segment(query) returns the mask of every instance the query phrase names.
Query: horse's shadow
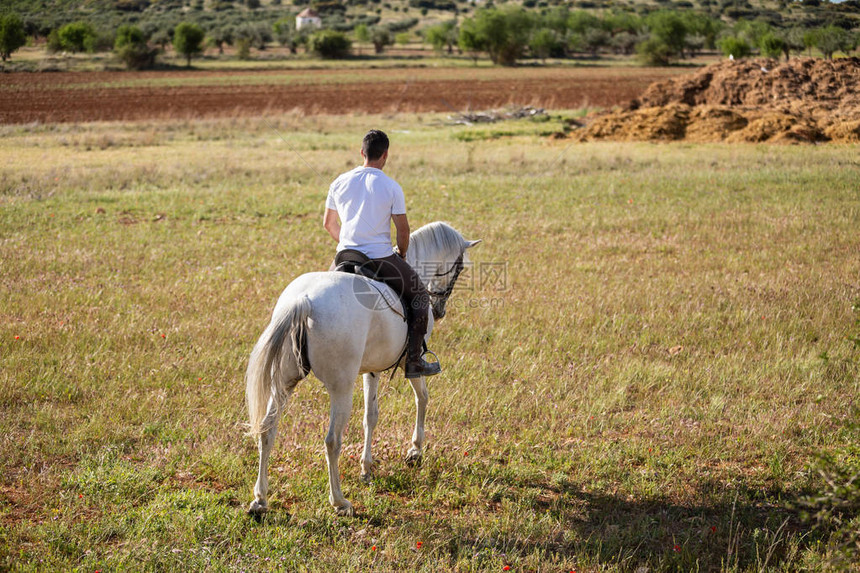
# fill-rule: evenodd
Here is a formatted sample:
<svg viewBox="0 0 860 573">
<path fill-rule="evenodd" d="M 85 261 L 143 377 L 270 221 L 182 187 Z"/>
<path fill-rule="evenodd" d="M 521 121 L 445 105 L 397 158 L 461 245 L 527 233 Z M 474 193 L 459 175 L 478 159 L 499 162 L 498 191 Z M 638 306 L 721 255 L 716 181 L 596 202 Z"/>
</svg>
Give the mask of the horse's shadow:
<svg viewBox="0 0 860 573">
<path fill-rule="evenodd" d="M 623 570 L 644 572 L 653 570 L 704 571 L 767 569 L 799 560 L 804 549 L 821 541 L 828 532 L 815 530 L 803 520 L 797 506 L 803 492 L 790 492 L 733 484 L 731 489 L 718 482 L 703 479 L 684 495 L 691 502 L 677 502 L 662 494 L 636 499 L 626 495 L 590 490 L 570 482 L 554 483 L 495 476 L 482 504 L 487 512 L 499 512 L 506 503 L 530 511 L 537 518 L 548 515 L 556 525 L 552 534 L 531 535 L 525 523 L 522 531 L 510 530 L 491 535 L 468 529 L 452 530 L 447 549 L 454 563 L 466 555 L 479 555 L 483 552 L 523 556 L 540 554 L 568 570 L 587 563 L 613 564 Z M 414 476 L 375 480 L 374 487 L 379 492 L 407 494 L 423 477 Z M 381 526 L 396 516 L 375 517 L 369 523 Z"/>
<path fill-rule="evenodd" d="M 802 494 L 748 487 L 740 483 L 728 491 L 723 484 L 703 479 L 685 497 L 692 502 L 675 502 L 662 494 L 638 499 L 626 495 L 587 490 L 572 483 L 550 484 L 508 479 L 508 495 L 524 494 L 525 504 L 540 512 L 547 512 L 562 526 L 553 539 L 536 539 L 517 535 L 513 540 L 500 537 L 482 542 L 500 552 L 509 551 L 513 546 L 522 556 L 542 552 L 573 568 L 577 565 L 573 560 L 585 558 L 587 562 L 617 565 L 620 569 L 643 572 L 657 569 L 718 571 L 728 569 L 745 570 L 751 568 L 762 570 L 792 561 L 804 548 L 817 543 L 826 532 L 816 531 L 802 519 L 797 500 Z"/>
</svg>

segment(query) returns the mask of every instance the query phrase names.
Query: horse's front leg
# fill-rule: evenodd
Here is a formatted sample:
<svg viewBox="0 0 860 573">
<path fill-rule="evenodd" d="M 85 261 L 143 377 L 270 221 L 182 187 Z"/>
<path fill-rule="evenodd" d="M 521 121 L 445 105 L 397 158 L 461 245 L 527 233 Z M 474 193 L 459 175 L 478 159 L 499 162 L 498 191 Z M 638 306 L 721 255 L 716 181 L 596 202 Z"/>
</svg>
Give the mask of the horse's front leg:
<svg viewBox="0 0 860 573">
<path fill-rule="evenodd" d="M 367 373 L 363 375 L 364 393 L 364 416 L 363 420 L 364 436 L 364 445 L 361 466 L 362 469 L 361 478 L 365 483 L 369 483 L 372 478 L 374 467 L 371 450 L 372 445 L 373 433 L 378 421 L 378 383 L 379 377 L 378 373 Z"/>
<path fill-rule="evenodd" d="M 275 442 L 280 411 L 273 396 L 269 401 L 266 417 L 263 422 L 263 428 L 268 428 L 258 437 L 259 462 L 258 477 L 254 489 L 254 498 L 247 512 L 257 519 L 268 510 L 267 497 L 268 488 L 267 471 L 269 457 Z"/>
<path fill-rule="evenodd" d="M 416 464 L 420 464 L 423 456 L 424 428 L 426 409 L 429 397 L 424 376 L 417 378 L 409 379 L 415 395 L 416 409 L 416 418 L 415 427 L 412 438 L 412 446 L 407 453 L 406 462 L 411 465 Z"/>
<path fill-rule="evenodd" d="M 351 411 L 352 403 L 352 393 L 353 385 L 351 381 L 347 383 L 343 383 L 329 389 L 331 404 L 329 430 L 325 439 L 327 464 L 329 473 L 330 491 L 329 500 L 339 516 L 353 516 L 354 512 L 352 505 L 343 495 L 340 484 L 339 463 L 339 458 L 342 446 L 343 436 Z"/>
</svg>

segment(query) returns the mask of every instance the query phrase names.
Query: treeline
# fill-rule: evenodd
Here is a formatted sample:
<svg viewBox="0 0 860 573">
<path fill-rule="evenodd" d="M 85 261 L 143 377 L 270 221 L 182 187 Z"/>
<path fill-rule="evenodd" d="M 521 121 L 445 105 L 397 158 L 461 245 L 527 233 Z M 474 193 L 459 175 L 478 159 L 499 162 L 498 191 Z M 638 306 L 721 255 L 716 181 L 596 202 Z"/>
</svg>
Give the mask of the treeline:
<svg viewBox="0 0 860 573">
<path fill-rule="evenodd" d="M 840 4 L 809 0 L 785 5 L 783 12 L 753 8 L 747 0 L 697 0 L 697 6 L 687 0 L 658 0 L 658 4 L 671 8 L 655 9 L 639 4 L 627 9 L 599 9 L 603 0 L 578 0 L 577 4 L 595 9 L 573 9 L 571 4 L 552 0 L 525 0 L 521 3 L 488 0 L 480 9 L 450 0 L 409 0 L 399 6 L 397 11 L 449 10 L 457 15 L 450 20 L 421 28 L 421 18 L 407 13 L 399 20 L 382 23 L 379 6 L 393 7 L 383 0 L 351 0 L 349 6 L 337 0 L 321 0 L 311 3 L 323 18 L 323 30 L 312 33 L 295 29 L 295 13 L 311 0 L 292 0 L 292 8 L 273 0 L 263 6 L 259 0 L 89 0 L 90 12 L 48 9 L 62 0 L 7 0 L 12 8 L 26 8 L 23 13 L 0 13 L 0 54 L 4 61 L 30 38 L 43 39 L 51 52 L 114 52 L 132 70 L 154 66 L 156 56 L 171 47 L 189 63 L 208 46 L 223 53 L 225 46 L 233 46 L 239 59 L 251 57 L 251 50 L 266 50 L 274 41 L 296 53 L 300 47 L 321 57 L 336 58 L 351 55 L 353 43 L 371 44 L 377 54 L 395 42 L 404 44 L 419 36 L 442 54 L 456 52 L 477 59 L 486 56 L 498 65 L 512 65 L 524 58 L 600 57 L 605 54 L 637 55 L 645 64 L 662 65 L 693 56 L 704 50 L 717 50 L 736 58 L 758 53 L 772 57 L 815 50 L 827 57 L 857 49 L 860 0 L 848 0 Z M 70 20 L 70 15 L 86 16 Z"/>
<path fill-rule="evenodd" d="M 600 15 L 582 10 L 572 11 L 565 7 L 558 7 L 541 13 L 530 11 L 518 5 L 482 8 L 461 22 L 451 21 L 430 27 L 425 32 L 425 38 L 440 52 L 453 52 L 454 48 L 475 58 L 485 54 L 496 64 L 511 65 L 524 58 L 563 58 L 582 55 L 596 57 L 603 53 L 636 54 L 645 64 L 664 65 L 676 60 L 694 56 L 704 50 L 721 50 L 725 55 L 738 58 L 757 53 L 772 57 L 816 49 L 829 59 L 836 52 L 849 53 L 857 48 L 860 36 L 857 32 L 834 25 L 812 28 L 801 26 L 782 28 L 763 20 L 740 20 L 732 24 L 697 11 L 659 10 L 642 15 L 631 12 L 610 12 Z"/>
</svg>

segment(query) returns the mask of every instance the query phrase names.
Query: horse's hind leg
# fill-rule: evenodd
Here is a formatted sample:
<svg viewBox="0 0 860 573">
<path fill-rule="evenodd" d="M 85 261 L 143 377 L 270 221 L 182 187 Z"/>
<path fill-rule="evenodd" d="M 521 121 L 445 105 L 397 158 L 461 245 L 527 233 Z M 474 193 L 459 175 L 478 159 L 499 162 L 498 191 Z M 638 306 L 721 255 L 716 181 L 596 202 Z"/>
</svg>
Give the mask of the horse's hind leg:
<svg viewBox="0 0 860 573">
<path fill-rule="evenodd" d="M 353 382 L 350 380 L 328 387 L 331 402 L 329 430 L 325 439 L 327 464 L 329 473 L 330 491 L 329 501 L 335 509 L 337 514 L 343 516 L 352 516 L 354 512 L 352 505 L 343 495 L 340 484 L 339 461 L 344 431 L 351 413 Z"/>
<path fill-rule="evenodd" d="M 267 428 L 258 438 L 259 458 L 259 464 L 258 477 L 254 489 L 255 500 L 251 502 L 248 512 L 257 518 L 268 510 L 267 497 L 268 489 L 267 470 L 269 457 L 275 442 L 280 411 L 274 399 L 270 398 L 268 405 L 267 414 L 263 422 L 263 427 Z"/>
<path fill-rule="evenodd" d="M 364 417 L 363 421 L 364 435 L 364 446 L 361 464 L 362 471 L 361 478 L 365 483 L 369 483 L 372 477 L 374 466 L 371 451 L 373 433 L 378 421 L 378 403 L 377 398 L 379 377 L 377 373 L 368 373 L 363 375 L 364 391 Z"/>
<path fill-rule="evenodd" d="M 429 396 L 424 377 L 409 379 L 415 395 L 416 409 L 416 418 L 415 427 L 412 438 L 412 447 L 408 450 L 406 461 L 409 465 L 416 464 L 420 464 L 423 454 L 424 432 L 424 427 L 426 411 Z"/>
</svg>

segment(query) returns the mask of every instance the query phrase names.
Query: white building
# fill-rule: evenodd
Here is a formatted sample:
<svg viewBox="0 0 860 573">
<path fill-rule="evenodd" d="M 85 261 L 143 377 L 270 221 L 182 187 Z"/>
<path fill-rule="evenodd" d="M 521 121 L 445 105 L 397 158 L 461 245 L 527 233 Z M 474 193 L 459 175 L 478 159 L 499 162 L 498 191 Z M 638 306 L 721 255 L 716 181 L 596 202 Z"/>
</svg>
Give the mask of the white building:
<svg viewBox="0 0 860 573">
<path fill-rule="evenodd" d="M 322 27 L 322 21 L 318 13 L 311 8 L 306 8 L 296 16 L 296 30 L 306 29 L 318 29 Z"/>
</svg>

